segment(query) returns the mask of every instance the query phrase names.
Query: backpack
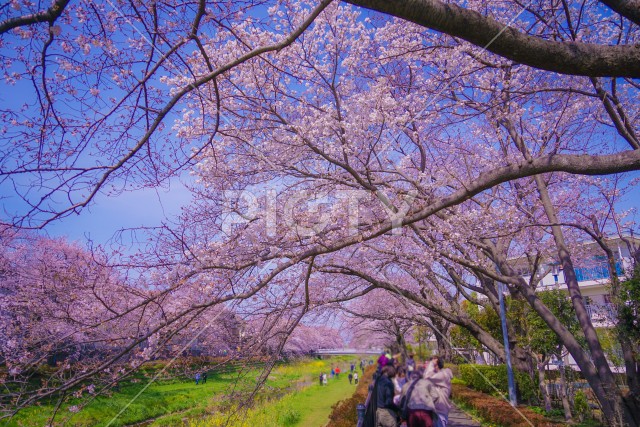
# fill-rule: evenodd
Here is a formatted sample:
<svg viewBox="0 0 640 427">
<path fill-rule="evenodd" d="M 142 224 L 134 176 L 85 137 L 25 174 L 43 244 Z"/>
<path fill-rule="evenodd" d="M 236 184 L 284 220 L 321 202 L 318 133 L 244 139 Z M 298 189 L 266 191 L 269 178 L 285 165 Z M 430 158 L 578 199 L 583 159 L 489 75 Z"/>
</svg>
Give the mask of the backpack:
<svg viewBox="0 0 640 427">
<path fill-rule="evenodd" d="M 409 409 L 408 405 L 410 400 L 413 389 L 420 379 L 417 379 L 410 385 L 406 394 L 402 398 L 400 402 L 400 417 L 404 420 L 408 420 L 409 416 Z"/>
</svg>

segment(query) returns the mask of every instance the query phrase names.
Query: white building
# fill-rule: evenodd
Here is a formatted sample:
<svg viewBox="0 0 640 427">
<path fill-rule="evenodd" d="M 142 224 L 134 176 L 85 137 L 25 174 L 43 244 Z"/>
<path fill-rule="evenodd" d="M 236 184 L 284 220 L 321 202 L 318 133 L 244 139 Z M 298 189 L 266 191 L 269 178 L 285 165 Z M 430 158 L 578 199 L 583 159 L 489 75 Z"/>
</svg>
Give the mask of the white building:
<svg viewBox="0 0 640 427">
<path fill-rule="evenodd" d="M 580 256 L 573 256 L 574 268 L 579 286 L 594 327 L 605 330 L 614 326 L 616 315 L 615 307 L 611 302 L 610 273 L 607 261 L 603 251 L 596 242 L 591 241 L 584 244 L 580 249 Z M 629 245 L 619 237 L 607 239 L 607 244 L 614 252 L 617 272 L 621 281 L 626 279 L 625 273 L 633 270 L 633 258 L 632 251 L 640 247 L 640 238 L 624 236 L 626 240 L 634 247 L 630 250 Z M 565 276 L 561 266 L 556 262 L 551 262 L 541 266 L 541 271 L 549 272 L 537 283 L 537 290 L 541 291 L 554 289 L 567 290 Z M 564 358 L 563 363 L 578 369 L 574 359 L 568 353 Z M 525 266 L 518 270 L 528 282 L 532 275 Z M 611 369 L 615 372 L 624 372 L 624 368 L 610 360 Z M 622 355 L 618 354 L 617 359 L 621 361 Z"/>
<path fill-rule="evenodd" d="M 584 256 L 580 259 L 574 259 L 574 267 L 580 289 L 593 323 L 595 327 L 612 327 L 616 313 L 610 298 L 610 274 L 606 259 L 601 248 L 594 242 L 584 243 Z M 626 242 L 619 238 L 611 238 L 607 240 L 607 245 L 614 250 L 614 255 L 616 262 L 616 270 L 621 280 L 625 280 L 625 272 L 631 271 L 633 267 L 633 257 Z M 564 272 L 559 264 L 552 262 L 542 266 L 541 270 L 549 272 L 537 283 L 537 290 L 541 291 L 553 289 L 567 289 Z M 524 278 L 529 282 L 531 274 L 525 266 L 519 270 Z M 640 239 L 631 237 L 626 238 L 635 245 L 640 246 Z"/>
</svg>

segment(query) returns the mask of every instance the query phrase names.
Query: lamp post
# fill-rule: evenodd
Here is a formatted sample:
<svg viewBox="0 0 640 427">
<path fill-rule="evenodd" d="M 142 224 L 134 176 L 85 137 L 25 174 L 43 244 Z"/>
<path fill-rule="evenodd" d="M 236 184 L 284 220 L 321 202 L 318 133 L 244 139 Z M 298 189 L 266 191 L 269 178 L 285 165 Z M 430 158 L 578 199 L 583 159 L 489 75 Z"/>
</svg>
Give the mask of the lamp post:
<svg viewBox="0 0 640 427">
<path fill-rule="evenodd" d="M 506 313 L 504 299 L 505 285 L 502 283 L 498 283 L 498 288 L 500 311 L 501 323 L 504 341 L 505 355 L 507 371 L 508 382 L 509 398 L 511 405 L 515 407 L 517 403 L 515 388 L 515 384 L 510 354 L 510 349 L 506 319 Z"/>
</svg>

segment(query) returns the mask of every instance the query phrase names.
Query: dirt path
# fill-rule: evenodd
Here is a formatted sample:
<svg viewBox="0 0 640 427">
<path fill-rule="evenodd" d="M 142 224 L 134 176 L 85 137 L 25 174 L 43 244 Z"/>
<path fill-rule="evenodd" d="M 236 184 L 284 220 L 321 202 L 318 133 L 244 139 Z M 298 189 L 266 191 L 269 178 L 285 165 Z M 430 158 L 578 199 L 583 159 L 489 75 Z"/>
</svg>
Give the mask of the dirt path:
<svg viewBox="0 0 640 427">
<path fill-rule="evenodd" d="M 447 425 L 449 427 L 480 427 L 481 425 L 480 423 L 474 420 L 467 414 L 454 405 L 451 409 L 449 416 L 449 421 Z"/>
</svg>

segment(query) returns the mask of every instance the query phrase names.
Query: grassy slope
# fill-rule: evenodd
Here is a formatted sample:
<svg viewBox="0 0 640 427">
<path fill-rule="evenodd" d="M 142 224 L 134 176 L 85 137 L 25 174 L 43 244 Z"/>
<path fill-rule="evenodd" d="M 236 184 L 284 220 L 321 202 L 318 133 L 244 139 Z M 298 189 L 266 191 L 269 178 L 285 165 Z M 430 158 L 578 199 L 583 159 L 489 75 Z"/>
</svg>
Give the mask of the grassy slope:
<svg viewBox="0 0 640 427">
<path fill-rule="evenodd" d="M 115 427 L 142 421 L 169 413 L 202 406 L 208 402 L 213 394 L 222 393 L 238 379 L 233 373 L 211 377 L 207 384 L 197 386 L 191 381 L 185 381 L 165 383 L 154 383 L 143 392 L 111 425 Z M 62 405 L 54 425 L 78 426 L 104 426 L 129 403 L 144 386 L 147 381 L 141 381 L 136 384 L 128 384 L 122 387 L 120 391 L 109 396 L 101 396 L 92 401 L 81 411 L 75 414 L 69 411 L 70 406 L 80 403 L 79 398 Z M 5 425 L 12 427 L 31 426 L 45 426 L 53 411 L 53 405 L 42 405 L 26 408 Z"/>
<path fill-rule="evenodd" d="M 366 368 L 364 375 L 361 376 L 361 380 L 354 393 L 349 397 L 334 406 L 329 418 L 328 427 L 354 427 L 357 423 L 357 405 L 365 403 L 368 396 L 368 389 L 373 379 L 373 375 L 376 369 L 375 364 Z"/>
<path fill-rule="evenodd" d="M 328 387 L 321 387 L 318 385 L 314 385 L 304 390 L 297 394 L 295 399 L 292 403 L 292 408 L 298 411 L 301 415 L 300 421 L 295 425 L 307 427 L 321 427 L 327 424 L 329 415 L 332 410 L 332 406 L 339 401 L 351 396 L 355 390 L 355 386 L 350 384 L 345 374 L 338 380 L 329 381 Z"/>
<path fill-rule="evenodd" d="M 246 391 L 253 388 L 258 371 L 245 372 L 240 378 L 237 373 L 230 374 L 212 375 L 206 384 L 197 386 L 191 381 L 167 382 L 153 384 L 138 397 L 110 426 L 116 427 L 156 418 L 155 426 L 181 425 L 186 418 L 202 418 L 214 412 L 234 386 L 236 391 Z M 341 362 L 343 371 L 350 359 L 345 357 L 327 361 L 305 361 L 275 368 L 269 378 L 267 388 L 273 392 L 300 384 L 313 384 L 310 388 L 286 397 L 284 403 L 290 401 L 289 405 L 305 417 L 310 414 L 309 422 L 315 422 L 315 417 L 325 418 L 330 411 L 330 406 L 338 400 L 349 394 L 348 381 L 344 374 L 339 383 L 332 383 L 324 390 L 315 384 L 320 371 L 329 371 L 332 363 Z M 70 412 L 69 407 L 80 402 L 77 398 L 63 404 L 56 419 L 55 426 L 105 426 L 143 387 L 146 381 L 124 385 L 119 392 L 96 398 L 77 414 Z M 45 426 L 55 406 L 43 404 L 25 409 L 8 422 L 0 421 L 0 426 L 15 427 Z M 300 404 L 290 398 L 299 396 L 306 403 Z M 275 403 L 260 405 L 267 408 Z M 269 412 L 279 410 L 273 407 Z"/>
<path fill-rule="evenodd" d="M 346 372 L 348 358 L 345 357 L 340 365 L 343 372 L 338 380 L 329 378 L 327 387 L 317 384 L 317 377 L 320 371 L 328 372 L 331 368 L 331 362 L 335 362 L 335 359 L 328 361 L 315 361 L 309 368 L 309 376 L 313 379 L 311 384 L 303 389 L 289 394 L 278 400 L 261 404 L 230 419 L 225 414 L 218 414 L 190 422 L 190 427 L 215 427 L 219 426 L 246 427 L 254 426 L 267 427 L 321 427 L 327 424 L 333 406 L 339 401 L 349 397 L 355 392 L 355 385 L 349 384 Z"/>
</svg>

